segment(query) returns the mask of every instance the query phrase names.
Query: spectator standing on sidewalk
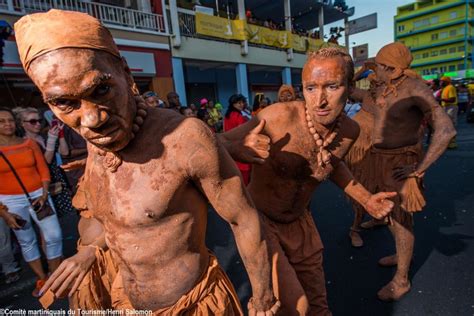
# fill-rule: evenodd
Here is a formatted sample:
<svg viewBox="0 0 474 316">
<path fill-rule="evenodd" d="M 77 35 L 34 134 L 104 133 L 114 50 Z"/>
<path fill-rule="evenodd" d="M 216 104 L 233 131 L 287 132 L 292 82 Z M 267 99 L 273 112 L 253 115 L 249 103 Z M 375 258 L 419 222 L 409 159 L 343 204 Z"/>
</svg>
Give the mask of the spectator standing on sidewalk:
<svg viewBox="0 0 474 316">
<path fill-rule="evenodd" d="M 48 194 L 50 179 L 48 167 L 40 148 L 36 142 L 28 138 L 24 139 L 16 136 L 16 126 L 13 113 L 7 109 L 0 109 L 0 120 L 7 122 L 0 127 L 0 174 L 0 202 L 8 208 L 0 210 L 0 215 L 5 221 L 9 227 L 13 229 L 21 248 L 23 256 L 37 277 L 36 285 L 32 295 L 38 298 L 40 289 L 45 283 L 47 275 L 43 268 L 41 261 L 41 255 L 32 221 L 36 223 L 45 242 L 45 251 L 48 262 L 49 272 L 54 272 L 62 261 L 62 233 L 56 213 L 39 220 L 21 186 L 9 164 L 13 167 L 26 190 L 31 197 L 33 205 L 42 207 L 48 201 L 53 208 L 52 201 Z"/>
<path fill-rule="evenodd" d="M 455 129 L 457 125 L 458 107 L 457 91 L 455 87 L 451 84 L 451 77 L 443 76 L 440 81 L 442 86 L 441 99 L 441 105 L 451 120 Z M 453 137 L 449 145 L 448 144 L 448 149 L 457 149 L 456 137 Z"/>
<path fill-rule="evenodd" d="M 229 131 L 247 122 L 249 120 L 241 113 L 244 111 L 246 103 L 246 99 L 243 95 L 239 94 L 233 94 L 229 99 L 229 106 L 225 115 L 224 122 L 224 132 Z M 241 163 L 236 161 L 236 164 L 242 175 L 245 184 L 246 186 L 250 181 L 251 164 Z"/>
</svg>

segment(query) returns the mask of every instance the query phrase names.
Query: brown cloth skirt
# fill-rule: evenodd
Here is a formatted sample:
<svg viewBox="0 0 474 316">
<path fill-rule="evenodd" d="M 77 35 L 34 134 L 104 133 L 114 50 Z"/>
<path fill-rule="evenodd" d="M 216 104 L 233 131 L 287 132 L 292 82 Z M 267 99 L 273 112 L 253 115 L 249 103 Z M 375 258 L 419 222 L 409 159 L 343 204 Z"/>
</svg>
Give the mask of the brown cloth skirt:
<svg viewBox="0 0 474 316">
<path fill-rule="evenodd" d="M 426 204 L 423 192 L 423 184 L 422 179 L 413 177 L 398 181 L 393 178 L 393 168 L 416 164 L 421 161 L 422 154 L 421 145 L 416 145 L 393 149 L 384 149 L 372 148 L 371 151 L 373 166 L 370 170 L 370 177 L 374 183 L 374 192 L 389 192 L 393 191 L 398 193 L 398 196 L 392 199 L 395 203 L 394 209 L 389 216 L 393 219 L 400 223 L 412 223 L 413 220 L 412 213 L 421 211 Z"/>
<path fill-rule="evenodd" d="M 323 260 L 323 245 L 319 234 L 310 212 L 307 209 L 299 218 L 290 223 L 279 223 L 274 221 L 263 215 L 262 221 L 272 259 L 272 264 L 273 284 L 275 295 L 282 303 L 284 308 L 290 309 L 293 313 L 306 295 L 310 308 L 308 315 L 331 315 L 328 306 L 327 301 L 324 272 L 322 264 Z"/>
<path fill-rule="evenodd" d="M 243 315 L 243 313 L 238 297 L 232 284 L 219 264 L 215 256 L 209 253 L 209 262 L 207 270 L 203 274 L 203 275 L 194 288 L 180 298 L 174 305 L 154 311 L 153 315 L 173 316 L 178 315 L 183 316 L 187 315 L 200 316 L 216 315 L 217 316 L 226 316 Z M 112 288 L 113 308 L 117 310 L 132 310 L 134 309 L 124 291 L 122 280 L 119 271 L 119 275 L 114 283 Z"/>
</svg>

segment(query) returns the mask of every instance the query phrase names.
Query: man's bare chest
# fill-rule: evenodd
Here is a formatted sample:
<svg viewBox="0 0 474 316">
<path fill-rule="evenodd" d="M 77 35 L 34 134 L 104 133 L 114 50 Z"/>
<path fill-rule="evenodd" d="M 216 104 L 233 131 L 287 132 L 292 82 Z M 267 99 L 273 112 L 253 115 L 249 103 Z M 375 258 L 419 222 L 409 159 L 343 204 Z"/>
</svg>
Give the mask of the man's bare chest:
<svg viewBox="0 0 474 316">
<path fill-rule="evenodd" d="M 86 170 L 84 182 L 87 200 L 87 204 L 98 220 L 104 223 L 109 222 L 123 226 L 143 226 L 152 225 L 163 218 L 172 207 L 176 194 L 186 181 L 180 171 L 167 168 L 164 163 L 154 161 L 142 164 L 132 164 L 124 162 L 114 174 L 99 164 L 94 165 Z"/>
<path fill-rule="evenodd" d="M 328 178 L 333 170 L 333 165 L 327 165 L 322 167 L 317 164 L 317 155 L 320 148 L 315 143 L 308 130 L 293 131 L 292 137 L 281 137 L 272 147 L 270 155 L 270 163 L 272 170 L 276 176 L 286 180 L 295 181 L 299 183 L 312 182 L 316 181 L 321 182 Z M 332 150 L 337 151 L 335 147 Z"/>
</svg>

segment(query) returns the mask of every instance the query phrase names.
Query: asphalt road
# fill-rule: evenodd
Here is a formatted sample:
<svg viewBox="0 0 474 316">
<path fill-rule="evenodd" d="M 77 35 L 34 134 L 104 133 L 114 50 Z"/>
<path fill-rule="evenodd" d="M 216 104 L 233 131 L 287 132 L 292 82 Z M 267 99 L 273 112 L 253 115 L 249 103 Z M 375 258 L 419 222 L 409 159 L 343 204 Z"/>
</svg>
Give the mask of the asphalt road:
<svg viewBox="0 0 474 316">
<path fill-rule="evenodd" d="M 461 122 L 458 128 L 459 149 L 446 152 L 426 175 L 426 193 L 428 204 L 424 211 L 415 215 L 415 233 L 416 237 L 415 252 L 411 270 L 412 290 L 398 303 L 384 303 L 377 300 L 376 295 L 377 290 L 390 280 L 394 270 L 390 268 L 382 268 L 377 265 L 377 259 L 394 252 L 393 240 L 386 227 L 362 233 L 366 245 L 360 249 L 350 247 L 348 232 L 352 219 L 352 210 L 340 190 L 330 183 L 323 184 L 314 195 L 311 209 L 325 246 L 325 267 L 329 305 L 334 315 L 438 315 L 449 316 L 474 315 L 474 125 Z M 249 297 L 250 289 L 247 277 L 228 226 L 211 210 L 209 216 L 207 243 L 216 254 L 220 262 L 228 273 L 244 305 Z M 31 271 L 23 265 L 22 279 L 11 286 L 0 283 L 0 307 L 14 309 L 40 309 L 40 304 L 30 295 L 34 280 Z M 65 255 L 72 255 L 77 235 L 75 231 L 75 216 L 62 219 L 65 239 Z M 52 309 L 67 309 L 67 302 L 63 300 L 56 302 Z"/>
</svg>

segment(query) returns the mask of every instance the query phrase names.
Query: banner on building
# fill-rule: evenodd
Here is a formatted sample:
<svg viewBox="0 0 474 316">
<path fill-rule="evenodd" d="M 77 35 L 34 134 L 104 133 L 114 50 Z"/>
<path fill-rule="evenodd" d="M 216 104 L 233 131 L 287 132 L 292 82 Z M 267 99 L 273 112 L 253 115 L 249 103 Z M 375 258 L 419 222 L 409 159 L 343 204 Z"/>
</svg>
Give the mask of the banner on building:
<svg viewBox="0 0 474 316">
<path fill-rule="evenodd" d="M 196 24 L 196 32 L 200 34 L 218 38 L 240 40 L 246 40 L 245 27 L 245 21 L 241 20 L 232 20 L 228 19 L 205 14 L 196 12 L 195 16 Z"/>
<path fill-rule="evenodd" d="M 292 34 L 291 37 L 292 41 L 291 42 L 291 46 L 294 50 L 298 51 L 305 52 L 308 50 L 308 45 L 307 38 L 294 34 Z"/>
<path fill-rule="evenodd" d="M 291 48 L 290 34 L 286 31 L 282 31 L 274 30 L 256 25 L 250 24 L 246 24 L 246 29 L 247 39 L 252 43 L 282 48 Z"/>
<path fill-rule="evenodd" d="M 232 20 L 202 13 L 195 12 L 196 32 L 203 35 L 225 39 L 240 40 L 238 41 L 247 40 L 252 43 L 281 48 L 283 49 L 292 48 L 297 51 L 303 52 L 310 51 L 316 51 L 323 47 L 332 46 L 338 46 L 338 45 L 328 43 L 318 39 L 312 39 L 294 34 L 287 31 L 274 30 L 264 27 L 252 24 L 247 24 L 246 20 Z"/>
</svg>

